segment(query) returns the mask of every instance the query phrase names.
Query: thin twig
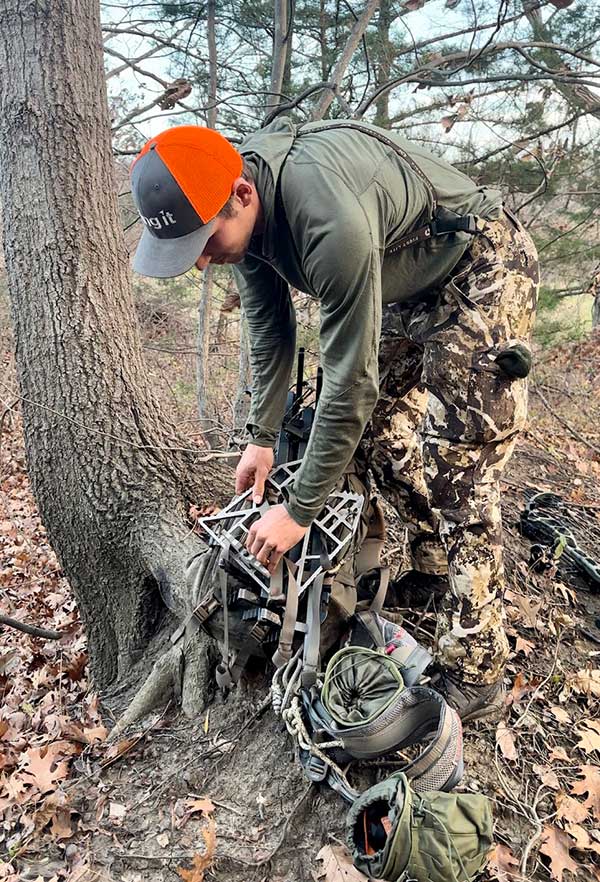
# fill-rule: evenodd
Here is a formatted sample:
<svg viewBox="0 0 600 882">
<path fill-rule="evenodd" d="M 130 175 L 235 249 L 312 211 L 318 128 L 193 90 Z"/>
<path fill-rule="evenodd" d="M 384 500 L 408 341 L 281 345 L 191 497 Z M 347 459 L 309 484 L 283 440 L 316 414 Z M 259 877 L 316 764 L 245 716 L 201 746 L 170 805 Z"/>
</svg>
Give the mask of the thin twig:
<svg viewBox="0 0 600 882">
<path fill-rule="evenodd" d="M 576 439 L 580 441 L 595 453 L 600 456 L 600 448 L 591 443 L 566 420 L 554 410 L 546 398 L 540 390 L 538 385 L 534 385 L 533 390 L 540 399 L 545 408 L 554 416 L 557 421 L 573 435 Z"/>
<path fill-rule="evenodd" d="M 223 855 L 222 857 L 249 867 L 260 867 L 270 862 L 285 842 L 291 821 L 305 800 L 313 789 L 313 782 L 310 782 L 307 787 L 296 801 L 293 806 L 284 823 L 282 832 L 277 843 L 267 856 L 258 861 L 252 861 L 232 855 Z"/>
<path fill-rule="evenodd" d="M 52 640 L 58 640 L 65 635 L 62 632 L 46 629 L 31 625 L 4 615 L 0 615 L 0 625 L 4 625 L 15 629 L 35 637 Z"/>
</svg>

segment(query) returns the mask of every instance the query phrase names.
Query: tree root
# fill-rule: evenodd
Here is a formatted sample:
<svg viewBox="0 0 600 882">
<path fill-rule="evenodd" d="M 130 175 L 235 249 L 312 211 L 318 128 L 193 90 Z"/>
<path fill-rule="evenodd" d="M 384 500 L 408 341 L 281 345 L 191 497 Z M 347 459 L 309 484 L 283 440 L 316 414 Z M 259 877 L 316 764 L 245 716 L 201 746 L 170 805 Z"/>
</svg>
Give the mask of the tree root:
<svg viewBox="0 0 600 882">
<path fill-rule="evenodd" d="M 190 718 L 198 716 L 206 707 L 212 675 L 217 656 L 217 652 L 212 641 L 202 634 L 197 634 L 190 640 L 181 639 L 176 645 L 171 647 L 158 658 L 144 683 L 111 731 L 108 740 L 113 740 L 122 734 L 124 730 L 158 707 L 166 705 L 170 700 L 180 705 L 185 715 Z"/>
<path fill-rule="evenodd" d="M 171 648 L 157 660 L 145 682 L 128 707 L 118 720 L 109 735 L 107 741 L 113 741 L 118 737 L 130 726 L 159 706 L 165 705 L 169 700 L 176 699 L 178 702 L 181 698 L 181 693 L 184 659 L 184 653 L 183 646 L 178 645 Z"/>
</svg>

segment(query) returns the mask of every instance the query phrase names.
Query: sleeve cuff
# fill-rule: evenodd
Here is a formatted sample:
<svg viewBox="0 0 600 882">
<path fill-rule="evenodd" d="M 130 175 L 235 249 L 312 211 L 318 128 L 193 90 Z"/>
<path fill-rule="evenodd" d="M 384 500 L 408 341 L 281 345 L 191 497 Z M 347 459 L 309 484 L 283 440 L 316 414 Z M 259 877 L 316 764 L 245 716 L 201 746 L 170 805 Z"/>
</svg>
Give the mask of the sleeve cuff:
<svg viewBox="0 0 600 882">
<path fill-rule="evenodd" d="M 273 448 L 276 444 L 278 432 L 273 429 L 266 427 L 262 427 L 252 423 L 248 423 L 246 426 L 246 430 L 248 434 L 250 443 L 256 446 L 263 447 Z"/>
<path fill-rule="evenodd" d="M 283 505 L 290 517 L 300 526 L 305 527 L 309 527 L 316 516 L 306 512 L 303 508 L 288 502 L 284 502 Z"/>
</svg>

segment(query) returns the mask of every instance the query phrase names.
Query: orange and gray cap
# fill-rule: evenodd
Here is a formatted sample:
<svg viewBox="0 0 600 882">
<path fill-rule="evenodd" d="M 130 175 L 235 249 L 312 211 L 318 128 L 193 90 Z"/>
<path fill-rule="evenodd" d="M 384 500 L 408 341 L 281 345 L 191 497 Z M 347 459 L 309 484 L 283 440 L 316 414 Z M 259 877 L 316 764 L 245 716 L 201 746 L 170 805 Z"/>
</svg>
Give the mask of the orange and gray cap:
<svg viewBox="0 0 600 882">
<path fill-rule="evenodd" d="M 225 138 L 214 130 L 198 126 L 180 126 L 166 130 L 147 142 L 132 166 L 131 175 L 132 196 L 145 227 L 133 259 L 133 269 L 143 275 L 159 278 L 168 278 L 180 275 L 192 268 L 202 253 L 214 229 L 214 219 L 229 199 L 234 181 L 242 172 L 242 157 Z"/>
</svg>

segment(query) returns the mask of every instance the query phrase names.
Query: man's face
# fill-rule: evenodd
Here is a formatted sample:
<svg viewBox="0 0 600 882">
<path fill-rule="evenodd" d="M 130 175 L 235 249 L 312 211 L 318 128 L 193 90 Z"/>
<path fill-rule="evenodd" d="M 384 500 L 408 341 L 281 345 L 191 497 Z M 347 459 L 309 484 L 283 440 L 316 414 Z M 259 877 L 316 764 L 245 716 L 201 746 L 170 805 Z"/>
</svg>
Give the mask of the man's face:
<svg viewBox="0 0 600 882">
<path fill-rule="evenodd" d="M 259 203 L 253 186 L 240 177 L 234 184 L 231 203 L 232 216 L 218 215 L 215 221 L 214 230 L 205 247 L 195 264 L 199 270 L 203 270 L 211 263 L 219 265 L 240 263 L 244 258 L 257 223 L 259 211 Z"/>
<path fill-rule="evenodd" d="M 243 260 L 247 251 L 253 230 L 253 224 L 248 223 L 249 219 L 244 216 L 244 209 L 236 211 L 234 216 L 230 217 L 218 216 L 213 233 L 209 239 L 201 255 L 196 262 L 196 267 L 200 270 L 204 270 L 210 263 L 219 265 L 226 264 L 236 264 Z"/>
</svg>

